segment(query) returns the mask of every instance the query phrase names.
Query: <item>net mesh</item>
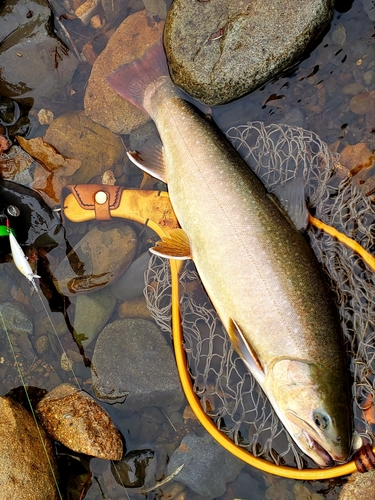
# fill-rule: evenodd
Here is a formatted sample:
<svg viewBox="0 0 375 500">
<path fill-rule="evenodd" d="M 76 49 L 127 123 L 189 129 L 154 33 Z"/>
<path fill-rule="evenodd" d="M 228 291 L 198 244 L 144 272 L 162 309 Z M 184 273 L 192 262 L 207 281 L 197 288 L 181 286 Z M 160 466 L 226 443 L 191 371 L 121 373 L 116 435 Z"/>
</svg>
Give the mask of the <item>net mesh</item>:
<svg viewBox="0 0 375 500">
<path fill-rule="evenodd" d="M 313 464 L 296 446 L 283 428 L 259 386 L 235 352 L 211 304 L 202 287 L 192 262 L 186 262 L 180 277 L 180 300 L 184 337 L 184 345 L 194 389 L 204 409 L 220 429 L 238 445 L 247 449 L 255 456 L 271 460 L 277 464 L 286 464 L 302 468 Z M 297 176 L 303 178 L 309 211 L 316 217 L 358 242 L 370 253 L 374 253 L 374 212 L 370 198 L 363 193 L 359 183 L 339 164 L 339 155 L 331 152 L 326 144 L 314 133 L 301 128 L 275 124 L 266 126 L 260 122 L 254 122 L 228 129 L 227 136 L 239 153 L 259 177 L 270 192 Z M 336 298 L 347 348 L 350 355 L 353 380 L 354 429 L 365 442 L 374 442 L 373 416 L 375 355 L 374 302 L 374 275 L 359 255 L 321 231 L 309 226 L 308 235 L 311 245 L 328 278 Z M 168 260 L 152 255 L 145 277 L 145 295 L 151 314 L 163 331 L 171 333 L 171 280 Z"/>
</svg>

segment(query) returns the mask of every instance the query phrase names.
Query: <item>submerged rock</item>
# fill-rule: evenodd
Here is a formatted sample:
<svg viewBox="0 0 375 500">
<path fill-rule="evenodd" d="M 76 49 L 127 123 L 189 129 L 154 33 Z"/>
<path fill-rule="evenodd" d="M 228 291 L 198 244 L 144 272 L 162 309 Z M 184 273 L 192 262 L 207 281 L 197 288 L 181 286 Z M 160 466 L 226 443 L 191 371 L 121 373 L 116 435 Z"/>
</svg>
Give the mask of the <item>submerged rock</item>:
<svg viewBox="0 0 375 500">
<path fill-rule="evenodd" d="M 127 301 L 141 297 L 143 297 L 143 290 L 145 287 L 145 281 L 144 274 L 148 267 L 150 260 L 150 252 L 147 251 L 133 261 L 129 267 L 111 287 L 111 292 L 115 295 L 117 299 Z"/>
<path fill-rule="evenodd" d="M 81 161 L 81 165 L 71 177 L 69 181 L 72 184 L 87 183 L 95 176 L 104 172 L 122 162 L 124 154 L 124 147 L 121 139 L 106 128 L 100 125 L 86 116 L 81 112 L 76 113 L 69 113 L 62 115 L 52 122 L 45 134 L 44 140 L 56 148 L 60 153 L 66 157 Z"/>
<path fill-rule="evenodd" d="M 66 383 L 55 388 L 42 399 L 37 406 L 36 413 L 39 419 L 50 436 L 72 450 L 99 458 L 111 460 L 118 460 L 122 457 L 123 446 L 120 434 L 114 425 L 108 413 L 88 394 L 71 385 Z"/>
<path fill-rule="evenodd" d="M 110 317 L 116 305 L 117 300 L 107 287 L 106 289 L 93 292 L 89 294 L 79 294 L 77 297 L 75 310 L 74 325 L 73 324 L 76 334 L 76 340 L 85 348 L 89 346 L 96 338 Z"/>
<path fill-rule="evenodd" d="M 177 468 L 184 464 L 182 470 L 175 476 L 174 480 L 179 481 L 185 484 L 197 494 L 211 498 L 215 498 L 224 494 L 227 487 L 227 483 L 235 479 L 237 475 L 243 467 L 243 462 L 235 457 L 221 446 L 206 432 L 203 437 L 192 434 L 185 436 L 180 445 L 171 457 L 168 467 L 168 475 L 172 474 Z"/>
<path fill-rule="evenodd" d="M 113 90 L 109 86 L 106 80 L 107 76 L 121 65 L 141 57 L 147 49 L 162 37 L 163 24 L 152 21 L 145 10 L 128 17 L 124 20 L 110 39 L 106 47 L 95 61 L 86 89 L 84 105 L 86 114 L 94 120 L 116 133 L 127 134 L 150 119 L 148 115 L 121 97 Z"/>
<path fill-rule="evenodd" d="M 124 409 L 139 411 L 151 406 L 164 406 L 169 405 L 180 406 L 184 399 L 175 363 L 173 352 L 167 343 L 158 327 L 150 321 L 139 319 L 124 319 L 115 321 L 104 328 L 97 341 L 92 361 L 92 368 L 93 388 L 97 396 L 102 399 L 111 400 L 126 398 Z"/>
<path fill-rule="evenodd" d="M 371 470 L 363 474 L 363 473 L 358 472 L 355 473 L 350 476 L 348 482 L 344 486 L 342 490 L 339 495 L 339 500 L 363 500 L 368 499 L 371 495 L 370 491 L 375 491 L 375 470 Z"/>
<path fill-rule="evenodd" d="M 167 17 L 164 35 L 164 41 L 171 74 L 174 83 L 194 97 L 209 105 L 223 104 L 237 98 L 253 90 L 297 61 L 308 47 L 327 26 L 333 14 L 333 0 L 300 0 L 297 9 L 295 3 L 285 0 L 248 0 L 241 2 L 234 0 L 211 0 L 207 2 L 193 2 L 189 0 L 174 0 Z"/>
<path fill-rule="evenodd" d="M 143 449 L 141 450 L 133 450 L 129 452 L 122 458 L 120 462 L 112 463 L 112 472 L 115 478 L 119 478 L 118 482 L 124 486 L 130 488 L 138 488 L 144 486 L 145 484 L 156 471 L 156 462 L 155 451 L 148 449 Z M 155 479 L 153 483 L 157 483 Z"/>
<path fill-rule="evenodd" d="M 69 82 L 77 66 L 78 61 L 65 44 L 54 34 L 53 17 L 47 3 L 43 0 L 7 0 L 1 4 L 0 21 L 0 65 L 1 69 L 0 80 L 0 94 L 10 98 L 20 97 L 43 98 L 50 96 Z"/>
<path fill-rule="evenodd" d="M 7 302 L 0 304 L 0 310 L 3 320 L 6 325 L 8 331 L 17 335 L 23 335 L 21 334 L 31 335 L 33 332 L 33 324 L 30 320 L 26 310 L 22 304 L 18 302 L 13 301 L 11 302 Z M 0 323 L 0 330 L 3 324 Z"/>
<path fill-rule="evenodd" d="M 54 272 L 54 282 L 58 290 L 65 295 L 73 295 L 77 293 L 93 291 L 113 282 L 132 262 L 136 249 L 137 241 L 135 231 L 128 225 L 121 221 L 102 222 L 88 232 L 68 254 Z"/>
<path fill-rule="evenodd" d="M 59 498 L 57 493 L 53 473 L 57 479 L 57 468 L 52 445 L 43 429 L 39 425 L 39 431 L 32 416 L 19 404 L 7 397 L 0 397 L 0 498 L 10 500 L 54 500 Z M 39 432 L 40 432 L 44 442 L 43 446 Z"/>
</svg>

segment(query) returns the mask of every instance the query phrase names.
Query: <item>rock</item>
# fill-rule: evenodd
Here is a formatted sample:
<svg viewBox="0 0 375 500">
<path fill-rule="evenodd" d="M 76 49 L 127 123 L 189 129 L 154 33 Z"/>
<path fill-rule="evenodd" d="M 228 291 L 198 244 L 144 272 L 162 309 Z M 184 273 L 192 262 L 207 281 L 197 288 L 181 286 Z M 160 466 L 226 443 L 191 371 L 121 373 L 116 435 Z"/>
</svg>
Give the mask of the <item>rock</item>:
<svg viewBox="0 0 375 500">
<path fill-rule="evenodd" d="M 165 19 L 167 14 L 166 3 L 165 5 L 165 0 L 142 0 L 146 10 L 149 16 L 154 17 L 152 18 L 157 17 L 161 19 Z"/>
<path fill-rule="evenodd" d="M 230 498 L 242 499 L 261 500 L 265 500 L 264 493 L 265 489 L 264 482 L 264 477 L 261 472 L 255 469 L 250 469 L 250 473 L 242 472 L 236 477 L 234 482 L 229 485 L 227 492 L 227 497 Z M 251 497 L 249 497 L 249 485 L 251 485 Z"/>
<path fill-rule="evenodd" d="M 167 423 L 166 417 L 159 408 L 155 407 L 151 407 L 143 410 L 141 414 L 141 425 L 139 429 L 138 436 L 138 440 L 141 442 L 157 442 L 158 438 L 164 437 L 166 436 L 165 429 L 163 429 L 163 424 Z M 170 424 L 168 421 L 169 429 L 172 429 Z"/>
<path fill-rule="evenodd" d="M 162 37 L 163 24 L 154 22 L 149 19 L 145 10 L 143 10 L 126 18 L 112 36 L 103 52 L 99 55 L 94 64 L 86 89 L 84 104 L 84 108 L 87 115 L 97 122 L 116 133 L 127 134 L 149 119 L 148 115 L 121 97 L 109 87 L 106 81 L 106 77 L 119 66 L 142 56 L 147 49 Z"/>
<path fill-rule="evenodd" d="M 0 310 L 3 320 L 6 325 L 8 332 L 20 335 L 25 334 L 30 336 L 33 332 L 33 324 L 28 315 L 24 307 L 18 302 L 13 301 L 11 302 L 0 303 Z M 0 323 L 0 328 L 2 328 L 2 323 Z"/>
<path fill-rule="evenodd" d="M 87 183 L 95 176 L 115 166 L 123 160 L 124 152 L 124 147 L 120 138 L 115 135 L 109 130 L 96 123 L 82 113 L 67 113 L 53 121 L 47 130 L 43 140 L 55 147 L 64 156 L 81 161 L 81 167 L 70 177 L 70 183 L 74 184 L 83 183 Z"/>
<path fill-rule="evenodd" d="M 352 175 L 356 175 L 363 169 L 367 170 L 373 166 L 375 162 L 375 155 L 369 149 L 365 143 L 358 143 L 352 146 L 349 145 L 344 148 L 340 154 L 340 164 L 346 168 L 350 171 Z"/>
<path fill-rule="evenodd" d="M 364 9 L 368 16 L 370 20 L 371 21 L 375 21 L 375 8 L 374 1 L 372 0 L 362 0 L 362 2 Z"/>
<path fill-rule="evenodd" d="M 5 270 L 3 269 L 2 268 L 0 275 L 0 303 L 3 304 L 3 303 L 8 301 L 11 293 L 11 289 L 12 285 L 11 281 L 7 275 L 3 272 L 1 272 Z M 2 311 L 1 307 L 0 305 L 0 310 Z M 1 242 L 1 237 L 0 240 Z"/>
<path fill-rule="evenodd" d="M 120 300 L 130 300 L 143 296 L 143 290 L 145 287 L 145 281 L 144 274 L 148 267 L 151 255 L 150 252 L 147 251 L 133 261 L 127 270 L 111 286 L 112 293 Z"/>
<path fill-rule="evenodd" d="M 6 153 L 2 153 L 0 157 L 0 170 L 3 179 L 11 180 L 20 184 L 28 184 L 33 180 L 29 169 L 34 163 L 34 159 L 19 146 L 13 145 Z"/>
<path fill-rule="evenodd" d="M 334 30 L 331 35 L 332 42 L 337 45 L 344 46 L 346 41 L 346 32 L 345 28 L 343 24 L 339 24 Z"/>
<path fill-rule="evenodd" d="M 135 318 L 152 319 L 151 315 L 144 297 L 137 297 L 137 298 L 122 302 L 119 306 L 118 310 L 118 314 L 119 318 Z"/>
<path fill-rule="evenodd" d="M 364 115 L 370 112 L 373 114 L 375 113 L 375 90 L 371 92 L 364 91 L 356 95 L 351 99 L 350 104 L 350 108 L 353 113 L 360 115 Z"/>
<path fill-rule="evenodd" d="M 339 494 L 339 500 L 368 500 L 371 496 L 371 492 L 375 492 L 375 470 L 370 471 L 363 474 L 358 472 L 351 475 Z"/>
<path fill-rule="evenodd" d="M 36 414 L 49 435 L 55 440 L 60 442 L 73 451 L 108 460 L 119 460 L 123 453 L 123 446 L 120 434 L 115 427 L 108 413 L 88 394 L 69 384 L 65 383 L 57 387 L 47 394 L 37 405 Z"/>
<path fill-rule="evenodd" d="M 294 484 L 293 489 L 294 494 L 296 500 L 325 500 L 326 497 L 318 493 L 309 491 L 308 486 L 301 483 L 303 482 L 298 482 Z"/>
<path fill-rule="evenodd" d="M 133 450 L 129 452 L 122 458 L 120 462 L 112 463 L 111 469 L 115 478 L 118 478 L 118 483 L 128 488 L 137 488 L 144 486 L 148 478 L 152 477 L 156 471 L 156 461 L 155 452 L 150 449 L 144 449 L 140 450 Z"/>
<path fill-rule="evenodd" d="M 104 328 L 96 343 L 92 361 L 92 370 L 93 388 L 99 399 L 114 400 L 126 397 L 125 409 L 139 411 L 151 406 L 164 407 L 168 405 L 181 405 L 184 399 L 175 363 L 172 349 L 167 343 L 158 327 L 150 321 L 139 319 L 125 319 L 115 321 Z"/>
<path fill-rule="evenodd" d="M 42 355 L 46 353 L 48 351 L 49 347 L 49 340 L 47 335 L 42 335 L 38 337 L 35 342 L 35 348 L 37 352 L 37 353 Z"/>
<path fill-rule="evenodd" d="M 107 498 L 115 500 L 129 500 L 129 494 L 127 489 L 115 481 L 111 468 L 111 463 L 107 460 L 95 458 L 90 460 L 90 468 L 92 476 L 96 478 L 101 478 L 100 485 L 100 490 L 97 491 L 97 495 L 95 495 L 95 490 L 91 486 L 89 494 L 91 498 Z"/>
<path fill-rule="evenodd" d="M 294 481 L 287 479 L 281 479 L 276 481 L 268 487 L 265 493 L 265 500 L 297 500 L 294 495 L 293 491 Z"/>
<path fill-rule="evenodd" d="M 167 16 L 164 34 L 164 41 L 171 74 L 174 83 L 192 96 L 209 105 L 223 104 L 250 92 L 295 62 L 327 26 L 332 16 L 334 2 L 330 0 L 304 0 L 298 3 L 298 10 L 289 0 L 248 0 L 241 2 L 234 0 L 211 0 L 207 2 L 193 2 L 189 0 L 174 0 Z"/>
<path fill-rule="evenodd" d="M 2 499 L 33 500 L 54 500 L 59 498 L 57 493 L 53 473 L 57 478 L 57 467 L 51 442 L 41 427 L 37 427 L 33 417 L 19 404 L 7 397 L 0 397 L 0 495 Z M 45 448 L 41 441 L 39 431 L 43 439 Z"/>
<path fill-rule="evenodd" d="M 349 95 L 353 95 L 353 96 L 358 94 L 365 90 L 362 84 L 358 82 L 354 82 L 347 85 L 342 88 L 342 93 L 345 94 Z"/>
<path fill-rule="evenodd" d="M 48 97 L 66 85 L 70 80 L 77 66 L 77 60 L 70 52 L 67 46 L 54 34 L 53 16 L 45 0 L 8 0 L 3 3 L 0 18 L 0 66 L 2 70 L 0 77 L 0 94 L 11 98 L 20 97 L 27 97 L 35 99 Z"/>
<path fill-rule="evenodd" d="M 54 282 L 59 291 L 65 295 L 73 295 L 77 293 L 93 291 L 114 281 L 131 263 L 135 253 L 137 241 L 135 231 L 128 225 L 121 221 L 99 223 L 89 231 L 67 255 L 54 272 Z"/>
<path fill-rule="evenodd" d="M 243 462 L 235 457 L 216 442 L 206 431 L 203 437 L 192 434 L 185 436 L 180 445 L 171 457 L 168 466 L 168 475 L 172 474 L 179 466 L 184 465 L 181 471 L 175 476 L 174 480 L 179 481 L 185 484 L 197 494 L 211 498 L 219 497 L 224 494 L 227 488 L 227 483 L 234 480 L 244 465 Z"/>
<path fill-rule="evenodd" d="M 117 300 L 107 287 L 106 289 L 95 291 L 89 294 L 79 294 L 77 297 L 75 311 L 74 321 L 73 325 L 75 330 L 75 338 L 85 349 L 95 340 L 97 336 L 109 319 L 116 305 Z"/>
</svg>

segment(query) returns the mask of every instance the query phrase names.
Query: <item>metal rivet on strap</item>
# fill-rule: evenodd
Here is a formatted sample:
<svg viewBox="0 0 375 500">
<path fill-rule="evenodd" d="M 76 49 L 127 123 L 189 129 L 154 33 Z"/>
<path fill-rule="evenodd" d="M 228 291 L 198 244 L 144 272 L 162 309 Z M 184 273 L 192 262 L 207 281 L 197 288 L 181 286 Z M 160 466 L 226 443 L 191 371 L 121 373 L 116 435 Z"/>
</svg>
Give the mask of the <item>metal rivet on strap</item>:
<svg viewBox="0 0 375 500">
<path fill-rule="evenodd" d="M 98 191 L 95 195 L 95 199 L 96 203 L 101 204 L 102 204 L 106 203 L 107 199 L 107 193 L 103 191 Z"/>
</svg>

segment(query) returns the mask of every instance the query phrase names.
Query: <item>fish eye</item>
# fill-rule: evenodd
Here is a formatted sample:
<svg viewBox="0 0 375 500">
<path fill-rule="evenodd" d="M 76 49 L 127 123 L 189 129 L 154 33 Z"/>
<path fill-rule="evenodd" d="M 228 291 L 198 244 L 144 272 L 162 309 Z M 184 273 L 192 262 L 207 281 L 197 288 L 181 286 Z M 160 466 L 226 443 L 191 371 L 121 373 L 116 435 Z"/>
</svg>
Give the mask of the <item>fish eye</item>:
<svg viewBox="0 0 375 500">
<path fill-rule="evenodd" d="M 320 411 L 316 412 L 314 412 L 314 420 L 315 424 L 319 429 L 323 430 L 327 428 L 330 424 L 330 417 L 326 414 Z"/>
<path fill-rule="evenodd" d="M 7 210 L 8 214 L 14 217 L 18 217 L 20 215 L 20 211 L 16 206 L 10 205 L 7 208 Z"/>
</svg>

